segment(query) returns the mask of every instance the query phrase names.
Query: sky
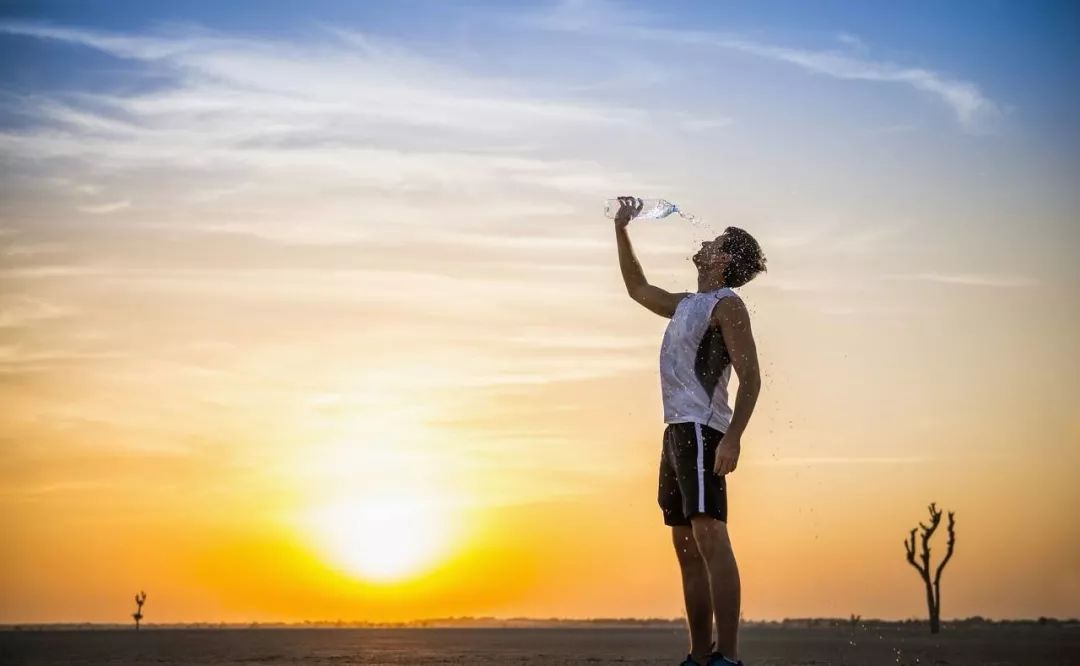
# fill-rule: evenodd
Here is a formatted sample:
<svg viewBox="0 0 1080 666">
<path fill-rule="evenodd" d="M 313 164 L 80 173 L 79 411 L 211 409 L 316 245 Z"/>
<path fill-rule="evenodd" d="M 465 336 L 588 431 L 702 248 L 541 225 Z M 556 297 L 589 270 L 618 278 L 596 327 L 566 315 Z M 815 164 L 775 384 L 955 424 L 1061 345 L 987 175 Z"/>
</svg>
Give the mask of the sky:
<svg viewBox="0 0 1080 666">
<path fill-rule="evenodd" d="M 629 230 L 650 282 L 677 292 L 696 288 L 690 254 L 730 224 L 748 229 L 766 249 L 769 272 L 739 290 L 750 309 L 764 375 L 762 393 L 729 487 L 729 526 L 742 575 L 746 619 L 816 616 L 915 618 L 927 611 L 920 582 L 901 544 L 932 502 L 956 513 L 957 549 L 943 577 L 942 617 L 1080 616 L 1080 536 L 1074 516 L 1080 448 L 1080 289 L 1077 175 L 1080 159 L 1080 14 L 1068 3 L 623 3 L 574 0 L 538 3 L 275 3 L 0 3 L 0 454 L 0 622 L 127 622 L 136 590 L 147 590 L 146 621 L 399 620 L 447 616 L 680 617 L 678 566 L 655 499 L 662 424 L 656 354 L 666 322 L 626 298 L 603 200 L 622 194 L 669 198 L 702 221 L 637 221 Z"/>
</svg>

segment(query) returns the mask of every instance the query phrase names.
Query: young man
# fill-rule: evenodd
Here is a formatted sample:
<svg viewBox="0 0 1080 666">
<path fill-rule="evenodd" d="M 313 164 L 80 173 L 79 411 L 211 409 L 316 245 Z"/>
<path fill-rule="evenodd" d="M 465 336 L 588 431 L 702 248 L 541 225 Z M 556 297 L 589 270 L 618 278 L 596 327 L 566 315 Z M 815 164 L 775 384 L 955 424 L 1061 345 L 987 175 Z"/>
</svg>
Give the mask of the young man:
<svg viewBox="0 0 1080 666">
<path fill-rule="evenodd" d="M 660 351 L 660 374 L 665 422 L 657 498 L 666 524 L 672 527 L 673 542 L 680 567 L 690 635 L 690 652 L 681 666 L 728 666 L 739 663 L 737 638 L 740 613 L 740 580 L 727 529 L 726 475 L 735 471 L 741 448 L 741 438 L 753 411 L 760 388 L 759 366 L 747 308 L 732 289 L 743 285 L 765 269 L 765 258 L 757 241 L 741 229 L 729 227 L 716 240 L 703 242 L 693 259 L 698 272 L 697 293 L 671 293 L 648 283 L 633 251 L 626 225 L 641 211 L 642 201 L 631 197 L 620 197 L 620 208 L 614 220 L 621 272 L 630 297 L 651 311 L 669 320 Z M 727 387 L 732 367 L 740 378 L 734 409 L 729 408 Z M 712 645 L 712 624 L 715 619 L 716 645 Z"/>
</svg>

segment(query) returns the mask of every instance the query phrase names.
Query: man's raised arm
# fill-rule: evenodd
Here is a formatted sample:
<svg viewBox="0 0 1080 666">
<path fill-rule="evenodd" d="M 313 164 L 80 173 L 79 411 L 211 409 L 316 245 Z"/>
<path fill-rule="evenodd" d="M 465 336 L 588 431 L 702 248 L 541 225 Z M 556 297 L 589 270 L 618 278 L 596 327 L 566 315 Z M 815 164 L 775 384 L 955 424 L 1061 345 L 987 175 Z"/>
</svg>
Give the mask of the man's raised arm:
<svg viewBox="0 0 1080 666">
<path fill-rule="evenodd" d="M 687 295 L 684 293 L 674 294 L 648 283 L 641 266 L 634 254 L 627 230 L 628 223 L 641 211 L 642 201 L 633 197 L 619 197 L 620 208 L 615 217 L 615 228 L 620 266 L 626 289 L 631 298 L 651 311 L 663 317 L 672 318 L 678 303 Z"/>
</svg>

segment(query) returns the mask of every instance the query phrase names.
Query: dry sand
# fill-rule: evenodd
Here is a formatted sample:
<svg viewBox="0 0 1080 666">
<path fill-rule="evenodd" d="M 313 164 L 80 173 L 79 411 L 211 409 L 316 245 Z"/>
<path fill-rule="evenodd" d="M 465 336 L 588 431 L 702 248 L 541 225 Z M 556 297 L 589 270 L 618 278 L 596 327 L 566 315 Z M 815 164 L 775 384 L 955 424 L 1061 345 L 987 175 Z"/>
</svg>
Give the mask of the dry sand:
<svg viewBox="0 0 1080 666">
<path fill-rule="evenodd" d="M 0 631 L 0 665 L 119 664 L 281 665 L 290 664 L 458 664 L 481 665 L 510 664 L 678 664 L 685 652 L 685 630 L 666 627 L 621 627 L 617 628 L 331 629 L 167 629 L 70 631 L 30 630 Z M 742 630 L 742 656 L 750 666 L 827 665 L 947 665 L 951 666 L 1016 665 L 1032 666 L 1080 664 L 1080 628 L 1073 626 L 991 626 L 951 628 L 933 637 L 921 626 L 895 625 L 878 628 L 799 628 L 759 625 Z"/>
</svg>

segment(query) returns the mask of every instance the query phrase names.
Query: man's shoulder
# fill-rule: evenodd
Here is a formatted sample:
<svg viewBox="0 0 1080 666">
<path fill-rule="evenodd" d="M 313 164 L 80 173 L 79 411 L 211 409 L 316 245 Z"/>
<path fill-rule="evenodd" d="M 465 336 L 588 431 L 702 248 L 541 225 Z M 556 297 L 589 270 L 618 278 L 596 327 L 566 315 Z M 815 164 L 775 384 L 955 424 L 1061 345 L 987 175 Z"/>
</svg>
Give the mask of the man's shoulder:
<svg viewBox="0 0 1080 666">
<path fill-rule="evenodd" d="M 713 309 L 711 318 L 714 324 L 731 323 L 749 320 L 749 312 L 744 302 L 740 296 L 732 290 L 724 289 L 726 293 L 718 294 L 718 299 Z"/>
</svg>

